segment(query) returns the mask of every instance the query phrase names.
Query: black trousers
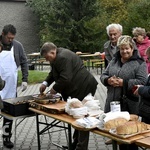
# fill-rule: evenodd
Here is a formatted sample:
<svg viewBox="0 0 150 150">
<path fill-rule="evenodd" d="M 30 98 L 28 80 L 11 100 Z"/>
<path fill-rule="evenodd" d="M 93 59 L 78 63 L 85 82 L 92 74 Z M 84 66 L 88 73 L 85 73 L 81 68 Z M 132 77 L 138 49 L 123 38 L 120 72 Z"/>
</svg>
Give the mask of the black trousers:
<svg viewBox="0 0 150 150">
<path fill-rule="evenodd" d="M 12 134 L 11 132 L 12 128 L 12 125 L 13 121 L 6 118 L 4 118 L 3 121 L 3 138 L 8 137 L 10 138 Z"/>
<path fill-rule="evenodd" d="M 73 136 L 73 141 L 71 149 L 72 147 L 72 150 L 88 150 L 89 136 L 89 131 L 83 131 L 75 130 Z"/>
</svg>

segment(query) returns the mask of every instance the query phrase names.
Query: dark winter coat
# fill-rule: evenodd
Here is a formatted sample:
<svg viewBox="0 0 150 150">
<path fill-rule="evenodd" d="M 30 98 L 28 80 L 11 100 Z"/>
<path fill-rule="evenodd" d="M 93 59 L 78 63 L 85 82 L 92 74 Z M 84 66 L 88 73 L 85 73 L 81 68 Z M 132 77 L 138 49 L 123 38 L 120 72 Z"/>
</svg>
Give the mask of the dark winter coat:
<svg viewBox="0 0 150 150">
<path fill-rule="evenodd" d="M 107 95 L 105 107 L 105 112 L 109 112 L 110 110 L 110 102 L 115 101 L 120 101 L 121 98 L 123 93 L 122 94 L 123 90 L 122 87 L 115 87 L 108 85 L 107 81 L 109 77 L 114 76 L 119 77 L 123 79 L 123 86 L 126 90 L 127 94 L 126 94 L 129 99 L 131 100 L 128 105 L 129 105 L 130 108 L 131 112 L 129 113 L 136 113 L 136 112 L 138 105 L 138 97 L 137 97 L 132 93 L 132 89 L 134 85 L 144 85 L 146 81 L 147 76 L 146 65 L 145 61 L 140 57 L 139 56 L 137 50 L 134 50 L 133 55 L 127 62 L 123 64 L 121 61 L 121 56 L 119 51 L 117 52 L 112 60 L 109 64 L 105 71 L 103 73 L 100 78 L 101 82 L 107 87 Z"/>
<path fill-rule="evenodd" d="M 138 92 L 141 97 L 146 98 L 148 99 L 148 97 L 150 101 L 150 76 L 149 76 L 145 85 L 146 86 L 143 86 L 139 87 Z"/>
<path fill-rule="evenodd" d="M 88 71 L 87 70 L 83 64 L 81 58 L 71 51 L 63 48 L 59 48 L 58 47 L 55 61 L 51 64 L 52 69 L 45 81 L 50 85 L 51 83 L 55 81 L 55 83 L 53 87 L 55 91 L 56 91 L 62 94 L 63 98 L 66 100 L 69 96 L 73 98 L 77 98 L 80 100 L 81 100 L 87 95 L 91 92 L 93 96 L 94 95 L 98 84 L 96 80 L 90 72 Z"/>
</svg>

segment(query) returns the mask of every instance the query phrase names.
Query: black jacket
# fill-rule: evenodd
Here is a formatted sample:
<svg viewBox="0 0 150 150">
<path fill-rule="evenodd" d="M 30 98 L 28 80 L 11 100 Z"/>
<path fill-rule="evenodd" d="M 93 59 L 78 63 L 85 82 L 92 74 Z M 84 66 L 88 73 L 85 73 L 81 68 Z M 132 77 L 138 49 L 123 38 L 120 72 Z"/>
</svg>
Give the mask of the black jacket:
<svg viewBox="0 0 150 150">
<path fill-rule="evenodd" d="M 94 95 L 98 84 L 96 80 L 91 73 L 87 71 L 87 70 L 83 64 L 82 61 L 79 56 L 69 50 L 63 48 L 59 48 L 58 47 L 55 61 L 51 64 L 52 69 L 45 81 L 50 85 L 51 83 L 55 81 L 55 83 L 53 87 L 55 91 L 56 91 L 62 94 L 63 98 L 66 100 L 69 96 L 73 98 L 77 98 L 80 100 L 82 100 L 87 94 L 92 93 L 92 95 Z"/>
<path fill-rule="evenodd" d="M 138 92 L 141 97 L 145 98 L 150 100 L 150 76 L 149 76 L 145 85 L 146 86 L 139 87 L 139 88 Z"/>
</svg>

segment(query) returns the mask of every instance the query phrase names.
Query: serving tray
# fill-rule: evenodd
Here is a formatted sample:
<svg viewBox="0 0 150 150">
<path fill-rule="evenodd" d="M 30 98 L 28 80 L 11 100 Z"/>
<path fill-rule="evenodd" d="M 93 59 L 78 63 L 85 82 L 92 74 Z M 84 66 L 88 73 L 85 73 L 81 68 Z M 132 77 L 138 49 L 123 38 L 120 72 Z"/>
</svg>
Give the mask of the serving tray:
<svg viewBox="0 0 150 150">
<path fill-rule="evenodd" d="M 150 132 L 150 130 L 146 130 L 141 132 L 133 133 L 135 134 L 124 135 L 120 135 L 116 133 L 116 128 L 112 129 L 110 129 L 109 132 L 110 133 L 115 136 L 120 138 L 124 138 L 125 139 L 126 138 L 133 137 L 133 136 L 141 134 Z"/>
<path fill-rule="evenodd" d="M 36 108 L 36 109 L 44 111 L 44 112 L 56 114 L 63 113 L 65 112 L 65 108 L 66 102 L 64 101 L 60 101 L 56 103 L 42 104 L 38 103 L 34 101 L 30 103 L 29 102 L 30 107 Z"/>
</svg>

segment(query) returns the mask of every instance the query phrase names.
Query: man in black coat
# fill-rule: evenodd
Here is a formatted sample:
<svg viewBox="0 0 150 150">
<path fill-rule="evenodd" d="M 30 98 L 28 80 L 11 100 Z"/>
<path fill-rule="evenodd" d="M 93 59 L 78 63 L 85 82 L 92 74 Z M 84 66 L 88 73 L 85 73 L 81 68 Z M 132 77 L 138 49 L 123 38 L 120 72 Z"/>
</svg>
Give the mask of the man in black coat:
<svg viewBox="0 0 150 150">
<path fill-rule="evenodd" d="M 55 83 L 51 89 L 50 92 L 52 94 L 61 93 L 64 100 L 66 101 L 69 96 L 72 98 L 77 98 L 82 101 L 84 97 L 88 95 L 90 92 L 93 96 L 94 95 L 97 88 L 97 84 L 98 84 L 96 80 L 91 73 L 87 71 L 87 70 L 83 64 L 82 61 L 79 56 L 76 55 L 76 54 L 69 50 L 62 48 L 57 48 L 53 43 L 47 42 L 42 46 L 41 51 L 41 55 L 48 61 L 50 61 L 51 67 L 51 71 L 48 76 L 45 80 L 40 87 L 40 93 L 43 93 L 48 86 L 50 86 L 55 80 Z M 75 130 L 73 138 L 74 138 L 72 148 L 78 150 L 87 150 L 88 148 L 89 132 Z"/>
</svg>

